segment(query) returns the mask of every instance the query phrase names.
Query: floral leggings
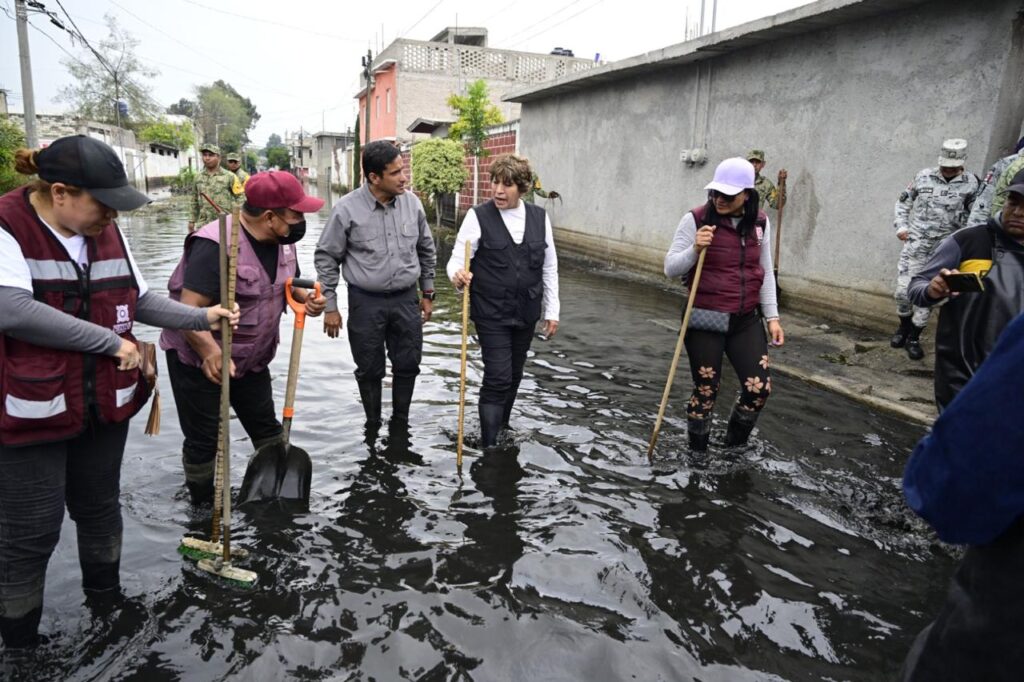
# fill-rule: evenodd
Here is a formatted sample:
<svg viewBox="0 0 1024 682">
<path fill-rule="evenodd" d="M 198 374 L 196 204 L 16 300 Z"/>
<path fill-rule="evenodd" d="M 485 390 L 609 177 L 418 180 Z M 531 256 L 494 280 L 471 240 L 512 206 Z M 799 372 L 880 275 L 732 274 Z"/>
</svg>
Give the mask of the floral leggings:
<svg viewBox="0 0 1024 682">
<path fill-rule="evenodd" d="M 771 382 L 767 349 L 767 337 L 759 314 L 756 310 L 746 314 L 731 314 L 728 331 L 724 334 L 706 331 L 688 330 L 685 337 L 685 344 L 691 368 L 694 389 L 687 407 L 687 418 L 698 420 L 710 419 L 719 390 L 723 355 L 727 355 L 741 383 L 741 390 L 735 409 L 754 416 L 763 408 L 771 392 Z"/>
</svg>

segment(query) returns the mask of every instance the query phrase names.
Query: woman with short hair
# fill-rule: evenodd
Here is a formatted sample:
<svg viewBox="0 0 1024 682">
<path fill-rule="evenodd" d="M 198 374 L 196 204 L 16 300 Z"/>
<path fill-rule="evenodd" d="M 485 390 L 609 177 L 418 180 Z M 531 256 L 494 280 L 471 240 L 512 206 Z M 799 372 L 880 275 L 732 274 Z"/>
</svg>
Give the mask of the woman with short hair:
<svg viewBox="0 0 1024 682">
<path fill-rule="evenodd" d="M 522 199 L 532 185 L 533 173 L 526 158 L 508 154 L 494 158 L 489 168 L 493 198 L 471 209 L 466 215 L 458 233 L 452 256 L 447 265 L 447 274 L 456 288 L 460 289 L 471 282 L 470 315 L 475 325 L 484 363 L 484 376 L 480 394 L 481 447 L 496 446 L 499 431 L 508 425 L 536 324 L 543 318 L 543 334 L 546 339 L 553 337 L 559 326 L 559 305 L 557 259 L 550 221 L 544 209 Z M 471 244 L 472 257 L 469 269 L 465 267 L 465 245 Z"/>
</svg>

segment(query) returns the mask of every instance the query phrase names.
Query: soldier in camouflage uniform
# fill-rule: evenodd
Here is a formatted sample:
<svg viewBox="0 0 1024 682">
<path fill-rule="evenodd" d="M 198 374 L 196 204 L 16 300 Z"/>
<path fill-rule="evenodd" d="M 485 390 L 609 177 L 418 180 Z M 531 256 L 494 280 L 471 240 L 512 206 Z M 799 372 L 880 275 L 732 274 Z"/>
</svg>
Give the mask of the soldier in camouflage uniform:
<svg viewBox="0 0 1024 682">
<path fill-rule="evenodd" d="M 754 166 L 755 172 L 755 182 L 754 189 L 758 192 L 759 198 L 759 209 L 764 210 L 766 202 L 773 209 L 778 209 L 780 196 L 780 192 L 775 186 L 770 179 L 760 173 L 765 164 L 765 154 L 762 150 L 754 149 L 747 154 L 747 160 Z M 787 177 L 787 170 L 781 169 L 779 175 L 783 178 Z"/>
<path fill-rule="evenodd" d="M 248 172 L 241 167 L 240 159 L 240 155 L 236 153 L 230 153 L 225 156 L 227 169 L 236 175 L 244 188 L 250 176 Z"/>
<path fill-rule="evenodd" d="M 955 231 L 965 226 L 970 210 L 979 190 L 980 182 L 975 174 L 965 171 L 967 141 L 960 139 L 952 139 L 944 141 L 937 167 L 922 169 L 896 202 L 894 225 L 897 237 L 904 242 L 899 261 L 895 296 L 900 325 L 890 341 L 893 348 L 905 347 L 908 357 L 917 361 L 925 356 L 920 344 L 920 335 L 928 321 L 931 309 L 912 306 L 908 297 L 907 289 L 912 277 L 923 268 L 940 242 Z"/>
<path fill-rule="evenodd" d="M 1018 142 L 1014 153 L 1000 159 L 990 168 L 983 181 L 980 190 L 969 217 L 967 225 L 971 226 L 986 223 L 990 217 L 999 212 L 1005 199 L 1005 188 L 997 209 L 994 205 L 996 194 L 996 186 L 1013 163 L 1024 157 L 1019 155 L 1024 146 L 1024 136 Z M 1009 184 L 1004 182 L 1003 188 Z M 1012 178 L 1013 172 L 1007 177 Z"/>
<path fill-rule="evenodd" d="M 191 196 L 188 228 L 190 232 L 217 219 L 217 211 L 200 194 L 205 194 L 225 212 L 229 212 L 235 207 L 240 207 L 244 200 L 242 184 L 234 173 L 220 166 L 220 150 L 217 145 L 205 144 L 201 148 L 204 170 L 197 174 L 195 188 Z"/>
</svg>

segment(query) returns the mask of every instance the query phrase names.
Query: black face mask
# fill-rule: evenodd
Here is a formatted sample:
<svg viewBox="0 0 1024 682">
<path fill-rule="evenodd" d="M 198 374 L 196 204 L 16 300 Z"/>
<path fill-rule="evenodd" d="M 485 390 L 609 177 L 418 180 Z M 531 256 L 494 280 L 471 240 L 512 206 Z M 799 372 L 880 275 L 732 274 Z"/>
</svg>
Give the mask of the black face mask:
<svg viewBox="0 0 1024 682">
<path fill-rule="evenodd" d="M 306 221 L 305 220 L 290 225 L 290 230 L 288 235 L 278 239 L 278 243 L 284 245 L 293 244 L 302 239 L 306 232 Z"/>
</svg>

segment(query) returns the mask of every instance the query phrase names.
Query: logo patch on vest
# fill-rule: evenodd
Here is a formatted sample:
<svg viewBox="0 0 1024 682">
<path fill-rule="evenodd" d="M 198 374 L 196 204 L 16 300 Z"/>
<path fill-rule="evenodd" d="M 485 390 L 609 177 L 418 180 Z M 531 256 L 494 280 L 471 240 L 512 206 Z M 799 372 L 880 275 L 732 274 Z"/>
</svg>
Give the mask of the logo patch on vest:
<svg viewBox="0 0 1024 682">
<path fill-rule="evenodd" d="M 762 226 L 755 226 L 756 237 L 758 245 L 761 245 L 763 241 L 763 237 L 764 233 Z"/>
<path fill-rule="evenodd" d="M 113 326 L 113 331 L 118 334 L 128 333 L 132 328 L 132 322 L 129 316 L 128 304 L 118 304 L 116 307 L 116 322 Z"/>
</svg>

